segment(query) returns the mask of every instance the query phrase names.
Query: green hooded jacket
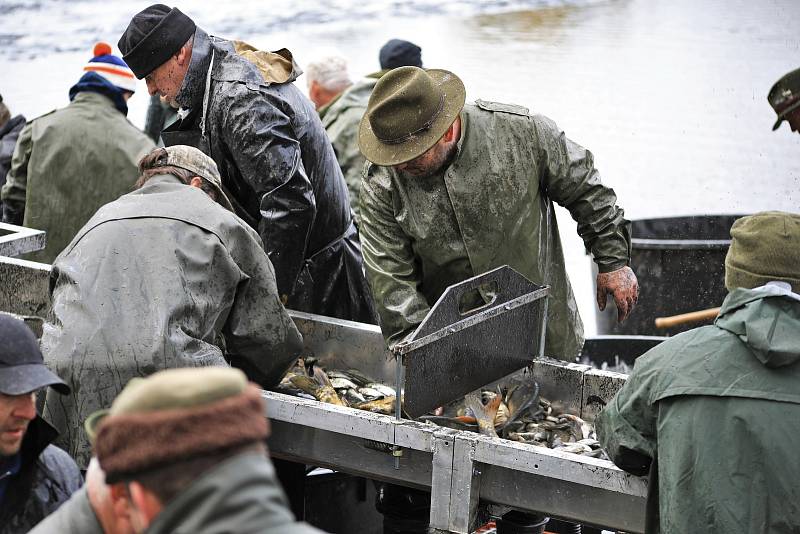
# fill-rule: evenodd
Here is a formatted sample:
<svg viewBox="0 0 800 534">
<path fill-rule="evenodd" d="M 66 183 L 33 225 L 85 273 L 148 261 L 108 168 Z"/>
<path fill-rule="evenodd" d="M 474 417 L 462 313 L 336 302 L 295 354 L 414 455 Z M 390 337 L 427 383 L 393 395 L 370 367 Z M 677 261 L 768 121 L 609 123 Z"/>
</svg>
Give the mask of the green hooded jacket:
<svg viewBox="0 0 800 534">
<path fill-rule="evenodd" d="M 275 474 L 274 467 L 266 457 L 257 453 L 242 453 L 220 464 L 202 475 L 166 505 L 146 530 L 145 534 L 323 534 L 320 530 L 295 520 L 289 508 L 287 500 Z"/>
<path fill-rule="evenodd" d="M 638 475 L 650 473 L 646 533 L 674 534 L 692 532 L 715 533 L 800 533 L 800 456 L 796 450 L 800 429 L 800 297 L 773 283 L 757 289 L 736 289 L 727 296 L 715 324 L 688 331 L 663 342 L 638 359 L 625 385 L 603 410 L 596 421 L 598 438 L 619 467 Z"/>
<path fill-rule="evenodd" d="M 383 71 L 379 71 L 355 83 L 342 92 L 334 101 L 319 110 L 321 120 L 333 147 L 350 194 L 351 206 L 354 212 L 356 223 L 360 224 L 360 216 L 358 206 L 358 201 L 362 177 L 366 161 L 358 146 L 358 132 L 360 122 L 366 110 L 369 98 L 375 86 Z"/>
<path fill-rule="evenodd" d="M 78 93 L 68 106 L 40 117 L 27 124 L 20 134 L 5 185 L 2 189 L 2 201 L 12 205 L 15 212 L 24 213 L 22 224 L 27 227 L 46 231 L 47 244 L 45 249 L 26 255 L 26 259 L 49 263 L 66 247 L 78 231 L 101 206 L 131 191 L 138 176 L 138 161 L 155 147 L 153 142 L 116 109 L 111 99 L 101 94 L 86 91 Z"/>
<path fill-rule="evenodd" d="M 584 331 L 566 271 L 552 200 L 567 208 L 578 223 L 578 232 L 602 273 L 628 265 L 630 254 L 629 222 L 625 220 L 613 190 L 602 184 L 591 153 L 568 139 L 552 120 L 517 106 L 478 101 L 461 111 L 461 137 L 453 163 L 436 175 L 420 179 L 389 168 L 372 165 L 367 168 L 361 190 L 361 240 L 367 274 L 380 315 L 383 332 L 390 345 L 400 341 L 420 323 L 447 286 L 506 264 L 536 283 L 551 285 L 546 342 L 546 355 L 570 361 L 581 351 Z"/>
</svg>

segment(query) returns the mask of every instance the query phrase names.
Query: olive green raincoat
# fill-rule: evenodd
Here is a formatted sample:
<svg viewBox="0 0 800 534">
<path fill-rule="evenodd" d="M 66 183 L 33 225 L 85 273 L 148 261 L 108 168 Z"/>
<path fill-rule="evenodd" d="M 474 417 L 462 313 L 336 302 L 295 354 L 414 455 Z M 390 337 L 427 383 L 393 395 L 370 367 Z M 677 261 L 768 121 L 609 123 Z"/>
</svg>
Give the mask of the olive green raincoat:
<svg viewBox="0 0 800 534">
<path fill-rule="evenodd" d="M 40 117 L 27 124 L 20 134 L 6 183 L 2 190 L 2 200 L 12 205 L 15 212 L 24 213 L 22 224 L 28 227 L 46 231 L 47 246 L 43 250 L 27 255 L 26 259 L 49 263 L 61 252 L 99 207 L 131 191 L 138 176 L 138 161 L 156 146 L 146 135 L 131 124 L 108 97 L 97 93 L 85 91 L 77 94 L 68 106 Z"/>
<path fill-rule="evenodd" d="M 358 144 L 358 131 L 360 122 L 366 110 L 369 98 L 379 78 L 383 71 L 371 75 L 355 83 L 340 94 L 333 102 L 319 110 L 320 118 L 333 147 L 350 195 L 351 206 L 354 212 L 356 224 L 360 223 L 358 200 L 362 177 L 366 160 L 360 151 Z"/>
<path fill-rule="evenodd" d="M 171 175 L 153 176 L 144 187 L 102 207 L 54 262 L 51 277 L 51 297 L 55 324 L 45 324 L 41 345 L 47 365 L 73 388 L 70 396 L 47 395 L 44 416 L 62 432 L 59 443 L 85 468 L 92 452 L 82 423 L 94 411 L 108 407 L 131 378 L 148 375 L 167 368 L 234 364 L 244 369 L 249 378 L 267 387 L 276 384 L 301 351 L 301 336 L 279 300 L 275 273 L 256 232 L 234 214 L 221 207 L 198 188 L 184 185 Z"/>
<path fill-rule="evenodd" d="M 639 358 L 627 382 L 596 420 L 599 439 L 617 465 L 637 475 L 650 474 L 646 533 L 682 534 L 693 532 L 728 534 L 738 532 L 753 534 L 800 533 L 800 457 L 796 448 L 800 431 L 800 297 L 772 284 L 756 289 L 736 289 L 729 294 L 714 325 L 698 328 L 668 339 Z"/>
<path fill-rule="evenodd" d="M 475 106 L 466 105 L 461 114 L 462 131 L 455 160 L 441 173 L 427 178 L 416 178 L 387 167 L 369 166 L 361 188 L 361 238 L 367 274 L 380 315 L 383 332 L 391 346 L 415 329 L 447 286 L 507 263 L 535 283 L 551 285 L 545 354 L 568 361 L 578 355 L 583 343 L 583 327 L 566 272 L 552 200 L 566 207 L 578 223 L 578 231 L 602 273 L 628 265 L 630 246 L 629 222 L 624 219 L 613 191 L 601 183 L 591 153 L 569 140 L 551 120 L 516 106 L 477 101 Z"/>
</svg>

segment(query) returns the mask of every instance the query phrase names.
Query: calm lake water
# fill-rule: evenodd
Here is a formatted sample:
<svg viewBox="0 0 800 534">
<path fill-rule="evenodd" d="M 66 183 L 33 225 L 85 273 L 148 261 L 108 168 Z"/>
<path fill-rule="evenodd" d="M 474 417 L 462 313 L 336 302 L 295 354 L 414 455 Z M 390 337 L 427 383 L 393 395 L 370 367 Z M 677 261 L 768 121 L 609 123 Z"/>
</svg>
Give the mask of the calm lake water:
<svg viewBox="0 0 800 534">
<path fill-rule="evenodd" d="M 377 70 L 377 50 L 388 38 L 401 37 L 421 45 L 425 66 L 451 69 L 464 79 L 470 100 L 478 98 L 521 104 L 555 119 L 571 138 L 592 150 L 604 181 L 615 189 L 629 219 L 715 213 L 748 213 L 769 209 L 800 211 L 800 136 L 790 133 L 786 125 L 772 133 L 773 113 L 765 97 L 775 79 L 800 65 L 799 2 L 795 0 L 623 0 L 570 2 L 517 0 L 478 1 L 300 0 L 290 4 L 249 0 L 222 4 L 191 0 L 178 6 L 211 34 L 246 40 L 262 49 L 290 48 L 301 65 L 323 54 L 338 53 L 350 59 L 353 78 Z M 149 3 L 129 1 L 0 1 L 0 92 L 13 110 L 31 118 L 67 103 L 67 89 L 76 81 L 96 39 L 115 43 L 132 15 Z M 558 210 L 568 267 L 589 335 L 594 332 L 594 309 L 589 264 L 568 212 Z M 147 102 L 144 84 L 130 103 L 130 120 L 142 126 Z"/>
</svg>

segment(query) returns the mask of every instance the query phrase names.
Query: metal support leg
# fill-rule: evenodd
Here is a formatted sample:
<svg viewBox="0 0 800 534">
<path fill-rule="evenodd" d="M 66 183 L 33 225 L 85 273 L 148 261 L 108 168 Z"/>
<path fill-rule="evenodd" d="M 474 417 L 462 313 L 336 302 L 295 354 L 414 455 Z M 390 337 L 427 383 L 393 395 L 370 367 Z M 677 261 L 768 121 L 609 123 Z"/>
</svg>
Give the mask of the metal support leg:
<svg viewBox="0 0 800 534">
<path fill-rule="evenodd" d="M 432 463 L 431 494 L 430 525 L 430 531 L 436 534 L 449 532 L 451 499 L 452 495 L 451 490 L 452 486 L 455 439 L 455 431 L 448 429 L 443 429 L 434 433 L 432 445 Z"/>
<path fill-rule="evenodd" d="M 475 461 L 475 453 L 476 441 L 462 432 L 455 442 L 453 465 L 450 510 L 450 518 L 449 531 L 458 534 L 469 534 L 473 529 L 477 511 L 480 493 L 480 472 Z"/>
</svg>

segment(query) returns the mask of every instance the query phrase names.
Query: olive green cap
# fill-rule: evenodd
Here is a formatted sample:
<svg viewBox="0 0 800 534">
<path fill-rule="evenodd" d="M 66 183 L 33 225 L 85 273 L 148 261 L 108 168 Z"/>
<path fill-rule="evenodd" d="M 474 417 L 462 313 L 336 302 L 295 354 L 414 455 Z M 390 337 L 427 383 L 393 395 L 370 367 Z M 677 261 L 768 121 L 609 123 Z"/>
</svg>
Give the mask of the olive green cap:
<svg viewBox="0 0 800 534">
<path fill-rule="evenodd" d="M 99 423 L 107 416 L 152 412 L 182 408 L 192 408 L 207 405 L 225 398 L 241 394 L 249 382 L 244 373 L 237 369 L 222 367 L 203 367 L 170 369 L 155 373 L 146 378 L 133 378 L 114 400 L 110 409 L 95 412 L 86 419 L 84 426 L 91 441 L 95 440 Z"/>
<path fill-rule="evenodd" d="M 224 207 L 230 211 L 235 211 L 223 189 L 221 177 L 216 164 L 214 160 L 200 150 L 194 147 L 186 145 L 173 145 L 162 149 L 166 154 L 164 161 L 159 161 L 159 164 L 174 166 L 184 169 L 206 180 L 215 190 L 217 194 L 219 203 Z"/>
<path fill-rule="evenodd" d="M 366 159 L 380 166 L 392 166 L 408 162 L 423 154 L 438 142 L 453 123 L 464 106 L 466 93 L 462 81 L 452 72 L 436 69 L 424 70 L 420 68 L 407 66 L 394 69 L 383 75 L 377 83 L 370 97 L 366 112 L 359 126 L 359 147 Z"/>
<path fill-rule="evenodd" d="M 788 115 L 800 107 L 800 69 L 796 69 L 786 74 L 782 77 L 773 85 L 768 94 L 768 101 L 778 115 L 778 118 L 773 127 L 773 131 L 778 128 Z"/>
<path fill-rule="evenodd" d="M 790 284 L 794 292 L 800 293 L 800 215 L 776 211 L 759 213 L 736 220 L 730 230 L 732 241 L 725 260 L 725 283 L 728 290 L 759 287 L 771 281 L 782 281 Z"/>
</svg>

